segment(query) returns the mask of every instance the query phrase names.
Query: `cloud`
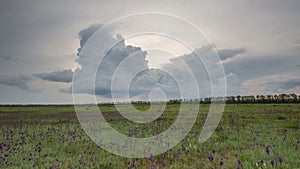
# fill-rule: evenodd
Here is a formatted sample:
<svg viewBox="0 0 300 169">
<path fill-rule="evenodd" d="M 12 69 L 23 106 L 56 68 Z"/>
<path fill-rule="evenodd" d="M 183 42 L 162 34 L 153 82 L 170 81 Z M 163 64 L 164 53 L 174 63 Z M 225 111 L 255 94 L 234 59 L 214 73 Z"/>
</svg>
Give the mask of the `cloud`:
<svg viewBox="0 0 300 169">
<path fill-rule="evenodd" d="M 85 50 L 83 46 L 80 47 L 80 53 L 77 62 L 80 68 L 75 70 L 75 77 L 73 82 L 77 93 L 88 93 L 92 94 L 94 92 L 97 95 L 107 98 L 115 97 L 120 98 L 136 97 L 137 96 L 141 99 L 147 99 L 152 89 L 159 88 L 165 91 L 169 97 L 179 96 L 178 91 L 176 87 L 176 83 L 172 77 L 163 71 L 155 69 L 149 69 L 147 60 L 146 59 L 147 52 L 144 51 L 139 47 L 129 45 L 125 45 L 123 37 L 120 35 L 115 33 L 111 30 L 103 30 L 96 36 L 101 38 L 95 40 L 99 45 L 94 48 Z M 87 37 L 91 37 L 91 35 L 97 30 L 93 25 L 85 30 L 81 30 L 79 34 L 81 45 L 86 45 Z M 87 83 L 85 81 L 93 81 L 95 78 L 95 90 L 93 91 L 93 84 Z M 98 65 L 99 59 L 99 55 L 103 54 L 102 62 Z M 89 52 L 97 49 L 97 54 Z"/>
<path fill-rule="evenodd" d="M 15 76 L 1 76 L 0 79 L 0 84 L 8 85 L 9 86 L 13 86 L 26 90 L 31 90 L 28 85 L 28 83 L 32 81 L 32 76 L 26 75 L 19 75 Z"/>
<path fill-rule="evenodd" d="M 97 25 L 93 25 L 79 32 L 80 44 L 79 52 L 77 61 L 79 68 L 74 71 L 73 87 L 73 91 L 77 93 L 84 93 L 95 94 L 102 97 L 109 98 L 122 98 L 137 97 L 140 99 L 147 99 L 153 90 L 157 89 L 163 91 L 167 99 L 174 98 L 199 98 L 198 92 L 204 97 L 211 96 L 212 84 L 215 88 L 215 94 L 221 93 L 221 89 L 225 87 L 222 79 L 227 78 L 232 86 L 230 92 L 237 91 L 240 83 L 236 75 L 231 72 L 226 74 L 218 69 L 220 62 L 215 52 L 213 45 L 207 45 L 197 49 L 191 53 L 171 59 L 169 63 L 162 65 L 160 69 L 150 69 L 146 59 L 147 52 L 138 47 L 129 45 L 125 45 L 124 38 L 110 29 L 103 29 L 97 32 L 97 36 L 90 37 L 101 27 L 101 23 Z M 245 52 L 245 49 L 225 49 L 220 52 L 222 59 L 234 57 L 237 54 Z M 91 38 L 92 45 L 84 46 L 89 38 Z M 88 82 L 95 82 L 95 89 L 93 84 Z"/>
<path fill-rule="evenodd" d="M 104 97 L 111 98 L 111 85 L 113 81 L 117 81 L 114 91 L 121 93 L 128 90 L 128 86 L 124 81 L 131 79 L 134 74 L 140 71 L 148 69 L 147 62 L 145 59 L 146 55 L 146 51 L 142 51 L 140 47 L 125 45 L 123 37 L 109 29 L 102 29 L 93 40 L 96 41 L 95 46 L 91 45 L 92 48 L 86 49 L 85 50 L 84 46 L 89 38 L 101 27 L 101 23 L 97 26 L 93 25 L 79 32 L 80 43 L 81 45 L 79 49 L 80 53 L 78 58 L 76 61 L 80 68 L 75 70 L 75 77 L 73 83 L 75 84 L 76 88 L 75 92 L 82 93 L 95 93 Z M 93 91 L 93 84 L 85 82 L 93 82 L 95 78 L 95 91 Z M 115 73 L 118 69 L 120 73 Z M 99 64 L 100 59 L 103 61 Z M 92 51 L 93 53 L 89 53 Z"/>
<path fill-rule="evenodd" d="M 124 92 L 128 90 L 128 85 L 135 74 L 142 70 L 148 71 L 147 61 L 145 60 L 146 52 L 142 51 L 141 48 L 132 46 L 125 46 L 124 42 L 120 42 L 117 46 L 113 47 L 105 56 L 98 69 L 97 68 L 96 83 L 96 94 L 100 94 L 107 97 L 110 97 L 111 89 L 111 84 L 118 84 L 112 86 L 114 91 L 115 92 L 119 91 L 119 94 Z M 90 70 L 87 66 L 85 69 Z M 118 97 L 122 97 L 121 95 Z"/>
<path fill-rule="evenodd" d="M 78 34 L 78 35 L 80 39 L 80 48 L 78 48 L 78 52 L 77 54 L 78 56 L 82 48 L 90 37 L 99 29 L 104 25 L 101 24 L 94 24 L 92 25 L 86 29 L 81 30 Z"/>
<path fill-rule="evenodd" d="M 246 49 L 244 48 L 239 48 L 235 49 L 226 49 L 218 50 L 219 56 L 221 60 L 225 60 L 229 58 L 233 58 L 235 56 L 239 54 L 245 53 L 246 51 Z"/>
<path fill-rule="evenodd" d="M 78 86 L 75 91 L 77 93 L 94 94 L 106 98 L 112 98 L 112 96 L 119 98 L 136 97 L 140 99 L 147 99 L 153 89 L 160 89 L 165 92 L 168 98 L 198 98 L 197 91 L 198 89 L 201 97 L 207 97 L 211 96 L 211 84 L 218 86 L 215 90 L 219 92 L 218 88 L 223 89 L 221 81 L 224 75 L 214 69 L 220 64 L 219 60 L 213 57 L 215 54 L 214 50 L 215 46 L 211 44 L 196 49 L 191 53 L 171 59 L 170 63 L 164 64 L 160 69 L 150 69 L 146 60 L 147 52 L 138 47 L 125 44 L 124 39 L 121 35 L 116 33 L 111 29 L 102 28 L 102 24 L 94 24 L 78 33 L 80 44 L 76 61 L 79 66 L 75 71 L 76 77 L 74 83 Z M 274 68 L 284 69 L 284 66 L 275 67 L 279 62 L 285 65 L 289 65 L 291 61 L 287 62 L 281 57 L 270 59 L 263 57 L 259 57 L 255 58 L 247 56 L 237 60 L 222 63 L 225 69 L 225 77 L 227 81 L 227 95 L 235 95 L 240 94 L 241 88 L 243 81 L 253 78 L 274 73 Z M 68 83 L 72 82 L 73 71 L 67 68 L 66 70 L 42 73 L 33 74 L 33 76 L 46 81 Z M 29 90 L 28 83 L 32 77 L 28 76 L 26 77 L 11 77 L 1 81 L 2 84 L 16 86 L 23 89 Z M 267 83 L 264 85 L 271 85 L 270 90 L 279 91 L 276 89 L 290 89 L 298 85 L 296 80 L 276 81 Z M 218 51 L 221 61 L 226 60 L 246 52 L 246 48 L 236 48 L 234 49 L 222 49 Z M 97 43 L 93 46 L 94 53 L 88 49 L 84 50 L 85 45 L 90 38 L 94 38 Z M 59 91 L 69 93 L 73 90 L 65 88 Z M 85 83 L 95 81 L 95 90 L 92 83 Z M 91 36 L 99 30 L 96 37 Z M 102 61 L 99 65 L 100 59 Z"/>
<path fill-rule="evenodd" d="M 244 81 L 242 86 L 244 94 L 250 94 L 254 95 L 259 94 L 273 94 L 278 93 L 276 94 L 283 93 L 300 93 L 300 86 L 299 71 L 293 71 L 295 72 L 282 73 L 278 73 L 270 75 L 260 77 L 249 80 Z"/>
<path fill-rule="evenodd" d="M 63 82 L 67 83 L 72 82 L 73 73 L 72 70 L 63 70 L 61 71 L 57 71 L 46 73 L 40 73 L 34 74 L 34 76 L 44 80 L 55 82 Z"/>
<path fill-rule="evenodd" d="M 292 72 L 295 71 L 299 71 L 298 67 L 294 65 L 298 63 L 299 63 L 299 57 L 298 55 L 286 56 L 282 55 L 278 56 L 274 55 L 274 56 L 265 55 L 259 56 L 254 56 L 250 54 L 246 54 L 248 55 L 240 58 L 231 62 L 227 62 L 223 63 L 224 68 L 226 73 L 230 72 L 234 72 L 241 81 L 244 81 L 275 74 L 279 74 Z"/>
<path fill-rule="evenodd" d="M 286 79 L 276 80 L 265 83 L 265 84 L 269 86 L 275 90 L 284 89 L 284 90 L 293 89 L 297 87 L 300 87 L 300 79 L 297 79 L 294 78 L 290 79 Z"/>
<path fill-rule="evenodd" d="M 216 95 L 223 95 L 222 91 L 226 86 L 227 88 L 227 94 L 232 95 L 236 94 L 240 91 L 239 84 L 240 86 L 240 81 L 234 72 L 225 72 L 221 69 L 219 60 L 216 55 L 214 51 L 214 45 L 208 45 L 197 49 L 193 52 L 173 59 L 171 59 L 171 64 L 165 65 L 164 68 L 169 72 L 173 72 L 176 76 L 178 80 L 182 82 L 184 88 L 191 88 L 191 84 L 193 81 L 192 77 L 187 78 L 190 73 L 193 75 L 199 88 L 200 95 L 203 97 L 207 97 L 211 96 L 212 89 L 211 87 L 215 86 L 214 91 Z M 196 94 L 194 90 L 189 90 L 186 97 L 190 97 L 195 98 Z M 234 48 L 232 52 L 228 52 L 232 50 L 226 49 L 229 57 L 229 53 L 238 53 Z M 225 78 L 227 82 L 227 87 L 223 82 L 221 80 Z M 189 68 L 191 72 L 188 72 Z"/>
<path fill-rule="evenodd" d="M 149 96 L 153 90 L 160 90 L 164 92 L 166 98 L 179 98 L 181 97 L 179 84 L 177 84 L 176 78 L 174 75 L 159 69 L 151 69 L 140 72 L 137 76 L 135 76 L 133 80 L 132 78 L 132 82 L 129 88 L 129 94 L 132 96 L 138 96 L 143 99 L 148 99 Z M 163 98 L 160 99 L 163 100 Z M 157 97 L 156 100 L 158 99 Z"/>
</svg>

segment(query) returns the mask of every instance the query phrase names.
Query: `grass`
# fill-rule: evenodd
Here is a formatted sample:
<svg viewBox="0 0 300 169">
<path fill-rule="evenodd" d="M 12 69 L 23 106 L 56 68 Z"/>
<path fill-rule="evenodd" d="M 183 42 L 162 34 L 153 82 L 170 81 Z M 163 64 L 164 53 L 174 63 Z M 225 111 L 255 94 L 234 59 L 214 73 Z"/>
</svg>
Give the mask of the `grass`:
<svg viewBox="0 0 300 169">
<path fill-rule="evenodd" d="M 224 111 L 221 121 L 213 135 L 203 144 L 197 142 L 210 105 L 200 105 L 200 111 L 194 126 L 184 140 L 167 152 L 151 158 L 132 159 L 118 156 L 107 152 L 97 145 L 86 135 L 78 121 L 73 106 L 56 106 L 0 107 L 0 152 L 1 156 L 0 163 L 1 168 L 116 168 L 183 168 L 234 168 L 241 167 L 246 169 L 255 168 L 273 168 L 270 161 L 274 160 L 274 168 L 291 168 L 295 169 L 300 168 L 300 104 L 227 104 Z M 159 118 L 145 125 L 131 122 L 119 114 L 114 106 L 99 106 L 106 120 L 119 132 L 134 137 L 147 137 L 163 132 L 176 120 L 180 105 L 169 105 Z M 148 105 L 135 105 L 136 109 L 141 111 L 149 109 Z M 209 154 L 214 157 L 212 161 L 208 159 Z M 279 163 L 279 156 L 284 161 Z M 266 153 L 268 146 L 270 153 Z"/>
</svg>

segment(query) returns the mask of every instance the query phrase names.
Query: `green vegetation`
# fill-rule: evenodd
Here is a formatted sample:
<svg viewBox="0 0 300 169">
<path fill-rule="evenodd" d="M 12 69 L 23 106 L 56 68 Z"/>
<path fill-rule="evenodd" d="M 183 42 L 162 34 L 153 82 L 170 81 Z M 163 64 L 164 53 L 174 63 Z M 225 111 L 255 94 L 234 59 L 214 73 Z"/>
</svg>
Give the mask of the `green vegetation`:
<svg viewBox="0 0 300 169">
<path fill-rule="evenodd" d="M 293 169 L 300 168 L 300 104 L 296 103 L 290 104 L 227 104 L 221 121 L 217 129 L 210 139 L 202 145 L 197 141 L 209 108 L 210 104 L 201 104 L 197 120 L 194 126 L 185 139 L 181 141 L 178 145 L 167 152 L 151 158 L 133 159 L 117 156 L 106 151 L 97 146 L 82 130 L 72 106 L 0 106 L 0 152 L 1 156 L 0 163 L 1 168 L 117 168 L 181 168 L 243 168 L 247 169 L 254 168 L 274 168 L 282 168 Z M 142 137 L 155 135 L 164 131 L 176 120 L 180 104 L 168 104 L 162 115 L 157 119 L 146 125 L 136 124 L 127 120 L 118 113 L 113 105 L 101 105 L 100 108 L 106 119 L 116 130 L 132 137 Z M 134 104 L 136 110 L 143 111 L 149 108 L 149 104 Z M 161 105 L 155 105 L 159 111 Z"/>
</svg>

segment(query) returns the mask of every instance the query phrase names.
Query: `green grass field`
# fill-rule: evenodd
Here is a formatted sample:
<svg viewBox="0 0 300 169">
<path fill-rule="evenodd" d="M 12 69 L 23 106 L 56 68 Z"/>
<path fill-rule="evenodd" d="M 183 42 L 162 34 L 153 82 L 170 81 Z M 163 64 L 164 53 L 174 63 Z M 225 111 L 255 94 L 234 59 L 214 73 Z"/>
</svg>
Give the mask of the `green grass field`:
<svg viewBox="0 0 300 169">
<path fill-rule="evenodd" d="M 150 158 L 133 159 L 122 157 L 109 153 L 98 146 L 86 135 L 77 119 L 73 106 L 23 106 L 0 107 L 0 140 L 1 168 L 115 168 L 119 169 L 130 168 L 200 168 L 243 168 L 247 169 L 258 168 L 280 168 L 295 169 L 300 168 L 300 104 L 227 104 L 220 123 L 213 135 L 203 144 L 198 143 L 198 139 L 210 105 L 200 105 L 200 111 L 194 126 L 185 139 L 181 141 L 178 145 L 167 152 Z M 114 106 L 104 106 L 100 107 L 107 121 L 119 132 L 136 137 L 145 137 L 158 134 L 167 129 L 177 118 L 179 105 L 168 105 L 162 115 L 156 120 L 144 126 L 129 121 L 116 112 Z M 139 110 L 147 109 L 146 105 L 135 106 Z"/>
</svg>

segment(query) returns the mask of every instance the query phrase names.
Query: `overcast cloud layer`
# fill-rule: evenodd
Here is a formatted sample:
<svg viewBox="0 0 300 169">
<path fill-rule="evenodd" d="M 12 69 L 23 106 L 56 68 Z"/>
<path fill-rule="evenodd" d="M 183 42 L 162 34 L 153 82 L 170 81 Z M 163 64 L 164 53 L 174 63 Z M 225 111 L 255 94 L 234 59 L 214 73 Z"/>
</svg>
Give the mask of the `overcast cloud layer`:
<svg viewBox="0 0 300 169">
<path fill-rule="evenodd" d="M 228 85 L 228 95 L 239 95 L 273 94 L 286 92 L 291 93 L 300 93 L 299 87 L 300 61 L 299 57 L 300 49 L 300 20 L 299 1 L 293 0 L 282 1 L 278 0 L 242 2 L 233 0 L 229 1 L 187 1 L 161 1 L 142 2 L 138 1 L 129 3 L 118 1 L 109 2 L 95 1 L 90 2 L 74 1 L 70 2 L 64 1 L 59 2 L 27 0 L 23 1 L 5 0 L 0 2 L 0 32 L 1 36 L 0 43 L 0 90 L 1 94 L 0 103 L 72 103 L 70 90 L 74 66 L 81 65 L 81 71 L 86 77 L 90 76 L 90 71 L 97 58 L 77 58 L 77 55 L 88 39 L 98 28 L 112 20 L 122 16 L 138 12 L 152 11 L 168 13 L 182 17 L 191 22 L 201 29 L 212 42 L 211 46 L 200 46 L 194 50 L 203 54 L 215 46 L 217 48 L 224 67 Z M 149 91 L 152 86 L 151 82 L 157 81 L 162 77 L 157 85 L 163 88 L 171 95 L 175 97 L 179 94 L 168 89 L 176 89 L 175 83 L 170 76 L 162 72 L 148 68 L 147 51 L 137 46 L 128 45 L 122 40 L 123 36 L 112 31 L 105 34 L 107 40 L 116 41 L 122 41 L 106 55 L 106 64 L 100 66 L 96 79 L 96 94 L 104 98 L 110 98 L 110 77 L 115 67 L 122 59 L 127 58 L 126 63 L 132 65 L 120 67 L 119 73 L 124 73 L 114 80 L 120 81 L 125 80 L 137 65 L 146 70 L 137 76 L 130 87 L 131 96 L 141 96 Z M 199 66 L 196 58 L 190 53 L 170 60 L 170 62 L 162 66 L 162 69 L 172 73 L 180 79 L 188 78 L 184 73 L 179 60 L 184 60 L 198 76 L 197 80 L 201 87 L 203 96 L 209 96 L 209 85 L 207 75 L 203 67 Z M 124 96 L 123 90 L 128 86 L 113 86 L 117 89 L 119 97 Z M 83 85 L 81 94 L 89 94 L 88 87 Z M 100 72 L 106 72 L 105 76 Z"/>
</svg>

